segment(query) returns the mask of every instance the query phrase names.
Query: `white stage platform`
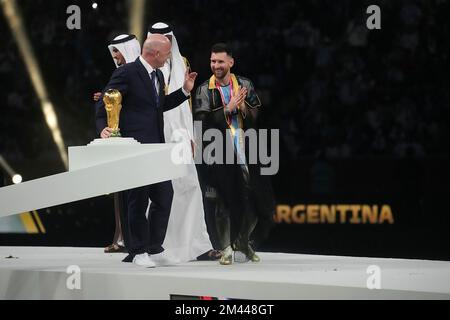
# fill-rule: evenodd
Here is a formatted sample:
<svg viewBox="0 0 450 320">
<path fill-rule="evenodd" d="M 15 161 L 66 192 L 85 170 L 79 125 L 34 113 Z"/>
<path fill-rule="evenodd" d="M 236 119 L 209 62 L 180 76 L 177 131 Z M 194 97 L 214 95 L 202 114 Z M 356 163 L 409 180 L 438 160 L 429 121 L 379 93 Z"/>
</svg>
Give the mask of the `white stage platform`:
<svg viewBox="0 0 450 320">
<path fill-rule="evenodd" d="M 230 266 L 222 266 L 215 262 L 193 262 L 149 269 L 141 268 L 132 264 L 119 262 L 126 254 L 104 254 L 102 248 L 11 247 L 0 247 L 0 299 L 156 299 L 167 300 L 171 295 L 194 296 L 209 296 L 221 298 L 277 300 L 318 299 L 450 299 L 450 262 L 437 261 L 327 256 L 275 253 L 261 253 L 262 263 L 234 264 Z M 367 273 L 367 268 L 373 265 L 379 266 L 381 289 L 367 289 L 367 280 L 371 275 Z M 67 282 L 73 283 L 74 275 L 67 273 L 67 267 L 77 265 L 80 271 L 80 289 L 68 289 Z"/>
</svg>

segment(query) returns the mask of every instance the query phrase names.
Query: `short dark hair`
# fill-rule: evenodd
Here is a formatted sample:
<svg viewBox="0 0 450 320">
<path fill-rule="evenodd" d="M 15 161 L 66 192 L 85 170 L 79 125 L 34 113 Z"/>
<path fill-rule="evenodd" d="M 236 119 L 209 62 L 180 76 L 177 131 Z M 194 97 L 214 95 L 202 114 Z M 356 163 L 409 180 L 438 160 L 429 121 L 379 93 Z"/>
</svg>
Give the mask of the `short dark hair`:
<svg viewBox="0 0 450 320">
<path fill-rule="evenodd" d="M 231 49 L 228 45 L 229 44 L 223 43 L 217 43 L 212 46 L 211 51 L 213 53 L 219 53 L 224 52 L 231 57 L 233 57 L 233 55 Z"/>
</svg>

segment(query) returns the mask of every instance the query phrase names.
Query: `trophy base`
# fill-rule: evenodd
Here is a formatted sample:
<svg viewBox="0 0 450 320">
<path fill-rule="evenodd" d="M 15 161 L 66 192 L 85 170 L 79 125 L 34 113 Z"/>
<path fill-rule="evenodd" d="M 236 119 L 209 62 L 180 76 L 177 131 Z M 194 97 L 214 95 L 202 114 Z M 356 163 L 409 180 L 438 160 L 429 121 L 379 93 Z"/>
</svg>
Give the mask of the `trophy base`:
<svg viewBox="0 0 450 320">
<path fill-rule="evenodd" d="M 116 128 L 118 129 L 113 129 L 111 134 L 110 137 L 110 138 L 121 137 L 120 129 Z"/>
</svg>

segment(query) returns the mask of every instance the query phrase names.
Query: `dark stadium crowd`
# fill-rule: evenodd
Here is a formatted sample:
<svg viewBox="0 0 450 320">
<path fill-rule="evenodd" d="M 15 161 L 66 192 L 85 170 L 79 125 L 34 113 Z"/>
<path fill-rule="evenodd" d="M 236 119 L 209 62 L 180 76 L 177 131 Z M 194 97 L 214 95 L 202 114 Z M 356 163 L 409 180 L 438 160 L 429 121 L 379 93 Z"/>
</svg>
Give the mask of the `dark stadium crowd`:
<svg viewBox="0 0 450 320">
<path fill-rule="evenodd" d="M 391 156 L 434 156 L 449 155 L 449 125 L 450 111 L 448 46 L 449 40 L 449 2 L 440 0 L 405 1 L 333 1 L 329 0 L 283 1 L 278 2 L 229 0 L 217 1 L 188 1 L 148 2 L 145 17 L 146 26 L 161 20 L 173 25 L 181 51 L 190 61 L 193 69 L 199 72 L 198 85 L 209 77 L 209 49 L 214 42 L 226 41 L 233 47 L 236 63 L 235 72 L 252 79 L 264 105 L 261 126 L 280 129 L 281 156 L 294 159 L 322 154 L 332 158 Z M 77 1 L 59 1 L 30 0 L 17 2 L 51 101 L 55 108 L 66 145 L 83 145 L 95 138 L 93 92 L 101 90 L 115 68 L 106 45 L 114 36 L 128 31 L 128 1 L 98 1 L 99 6 L 95 11 L 88 1 L 79 1 L 82 11 L 81 30 L 68 30 L 66 26 L 66 8 Z M 3 15 L 0 19 L 1 48 L 0 53 L 1 89 L 0 152 L 8 160 L 34 159 L 45 160 L 58 155 L 41 111 L 39 101 L 31 83 L 28 72 L 6 20 Z M 375 3 L 381 8 L 381 30 L 368 30 L 366 7 Z"/>
</svg>

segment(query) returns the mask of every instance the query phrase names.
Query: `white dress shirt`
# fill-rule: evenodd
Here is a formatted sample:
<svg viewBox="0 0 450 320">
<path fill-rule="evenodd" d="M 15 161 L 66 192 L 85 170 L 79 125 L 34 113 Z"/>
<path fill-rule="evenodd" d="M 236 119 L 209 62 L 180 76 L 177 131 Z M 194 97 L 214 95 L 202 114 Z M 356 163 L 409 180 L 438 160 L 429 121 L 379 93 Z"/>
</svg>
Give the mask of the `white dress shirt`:
<svg viewBox="0 0 450 320">
<path fill-rule="evenodd" d="M 141 62 L 147 71 L 150 78 L 151 80 L 152 76 L 151 75 L 154 70 L 156 74 L 156 69 L 155 69 L 141 56 L 139 56 L 139 58 Z M 157 77 L 156 75 L 154 80 L 155 82 L 154 84 L 157 91 L 157 94 L 159 94 L 159 82 Z M 187 97 L 191 94 L 188 92 L 182 87 L 182 91 L 185 95 Z"/>
</svg>

